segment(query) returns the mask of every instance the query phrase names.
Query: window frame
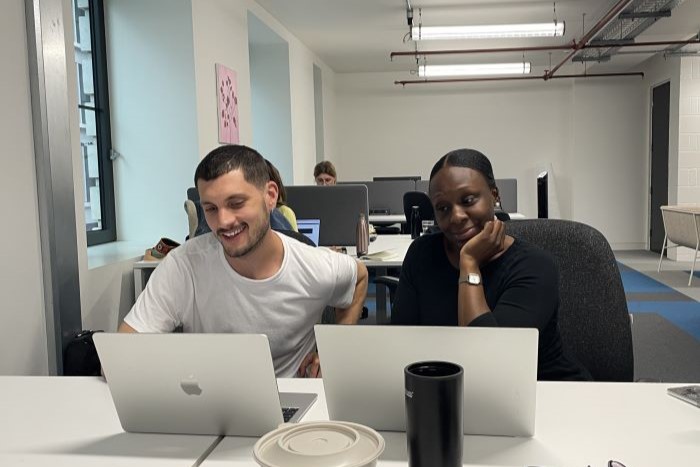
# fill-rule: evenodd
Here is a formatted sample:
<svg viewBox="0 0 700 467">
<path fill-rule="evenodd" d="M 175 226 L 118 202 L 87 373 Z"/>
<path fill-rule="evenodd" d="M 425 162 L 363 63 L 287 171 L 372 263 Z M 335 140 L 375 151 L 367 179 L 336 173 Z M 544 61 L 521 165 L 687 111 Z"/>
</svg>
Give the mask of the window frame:
<svg viewBox="0 0 700 467">
<path fill-rule="evenodd" d="M 100 192 L 100 202 L 102 229 L 98 230 L 87 230 L 87 245 L 91 246 L 116 241 L 116 218 L 113 169 L 111 153 L 112 153 L 109 95 L 104 10 L 103 0 L 88 0 L 90 8 L 90 26 L 95 108 L 78 103 L 78 110 L 93 111 L 95 115 L 97 138 L 97 153 L 99 170 Z"/>
</svg>

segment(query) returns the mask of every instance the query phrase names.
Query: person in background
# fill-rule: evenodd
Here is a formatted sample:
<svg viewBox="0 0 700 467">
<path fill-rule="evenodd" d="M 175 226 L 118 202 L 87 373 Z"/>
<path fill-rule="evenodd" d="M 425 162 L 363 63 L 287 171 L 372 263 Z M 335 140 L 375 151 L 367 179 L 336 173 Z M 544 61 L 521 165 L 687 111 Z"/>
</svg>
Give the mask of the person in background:
<svg viewBox="0 0 700 467">
<path fill-rule="evenodd" d="M 291 229 L 296 232 L 298 231 L 296 216 L 294 212 L 287 204 L 286 190 L 282 181 L 281 176 L 278 170 L 267 158 L 265 161 L 267 165 L 270 179 L 271 181 L 275 182 L 278 188 L 278 196 L 276 208 L 285 218 L 289 222 Z"/>
<path fill-rule="evenodd" d="M 460 149 L 448 153 L 437 161 L 430 174 L 429 193 L 440 232 L 419 237 L 410 246 L 403 263 L 391 318 L 394 325 L 517 327 L 537 328 L 539 332 L 538 380 L 590 380 L 591 376 L 582 365 L 565 354 L 558 326 L 559 294 L 558 270 L 552 256 L 548 252 L 506 234 L 506 223 L 493 217 L 498 193 L 491 164 L 485 155 L 473 149 Z"/>
<path fill-rule="evenodd" d="M 337 175 L 336 170 L 333 164 L 329 161 L 322 161 L 317 164 L 314 169 L 314 178 L 317 186 L 322 186 L 335 185 L 337 181 Z"/>
<path fill-rule="evenodd" d="M 270 216 L 278 199 L 278 187 L 271 179 L 264 158 L 253 149 L 239 145 L 225 145 L 212 150 L 197 166 L 194 179 L 210 232 L 191 239 L 168 254 L 154 271 L 144 290 L 119 328 L 119 332 L 170 332 L 182 325 L 183 332 L 204 333 L 261 333 L 267 335 L 277 377 L 320 376 L 320 364 L 315 348 L 314 325 L 319 321 L 326 306 L 336 306 L 336 324 L 356 324 L 360 317 L 367 289 L 368 275 L 364 265 L 348 256 L 312 247 L 270 229 Z M 226 356 L 222 356 L 221 365 L 225 366 Z"/>
</svg>

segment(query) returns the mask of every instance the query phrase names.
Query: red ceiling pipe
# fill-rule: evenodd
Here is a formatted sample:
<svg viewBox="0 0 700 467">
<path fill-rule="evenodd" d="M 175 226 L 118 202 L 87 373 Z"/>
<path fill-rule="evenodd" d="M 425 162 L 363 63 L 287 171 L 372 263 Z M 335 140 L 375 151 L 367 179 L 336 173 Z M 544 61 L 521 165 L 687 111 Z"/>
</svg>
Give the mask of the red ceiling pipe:
<svg viewBox="0 0 700 467">
<path fill-rule="evenodd" d="M 558 79 L 585 78 L 612 77 L 626 77 L 633 76 L 644 77 L 644 72 L 623 72 L 619 73 L 596 73 L 559 75 L 548 77 L 546 75 L 540 76 L 524 76 L 502 77 L 468 78 L 440 79 L 420 80 L 413 80 L 395 81 L 394 85 L 421 84 L 444 83 L 475 82 L 506 81 L 539 80 Z"/>
<path fill-rule="evenodd" d="M 552 50 L 569 50 L 574 47 L 574 43 L 568 45 L 541 46 L 525 47 L 497 48 L 485 49 L 448 50 L 417 51 L 395 52 L 391 52 L 390 57 L 392 61 L 395 56 L 445 55 L 456 54 L 473 54 L 488 53 L 511 52 L 547 51 Z"/>
<path fill-rule="evenodd" d="M 545 51 L 554 50 L 575 50 L 575 42 L 569 45 L 544 46 L 482 49 L 448 50 L 419 51 L 391 52 L 391 59 L 395 56 L 406 56 L 468 54 L 494 53 L 513 52 Z M 614 48 L 654 46 L 677 45 L 685 45 L 700 44 L 700 38 L 680 41 L 662 41 L 636 42 L 624 44 L 587 44 L 580 49 L 601 48 Z"/>
<path fill-rule="evenodd" d="M 611 21 L 625 8 L 634 0 L 621 0 L 607 13 L 582 37 L 580 41 L 577 42 L 574 49 L 557 65 L 551 70 L 545 73 L 545 80 L 552 78 L 555 72 L 557 71 L 577 53 L 582 48 L 587 45 L 590 40 Z"/>
</svg>

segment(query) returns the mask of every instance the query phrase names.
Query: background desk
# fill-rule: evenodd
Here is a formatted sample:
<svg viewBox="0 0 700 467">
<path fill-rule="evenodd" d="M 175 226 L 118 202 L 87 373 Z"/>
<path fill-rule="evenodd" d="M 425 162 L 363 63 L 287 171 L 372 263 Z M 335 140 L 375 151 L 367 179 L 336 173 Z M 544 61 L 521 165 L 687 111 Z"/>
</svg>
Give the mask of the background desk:
<svg viewBox="0 0 700 467">
<path fill-rule="evenodd" d="M 214 436 L 202 436 L 139 434 L 125 433 L 120 424 L 106 382 L 101 378 L 57 377 L 4 377 L 0 378 L 0 466 L 84 466 L 88 467 L 103 466 L 142 466 L 151 467 L 190 466 L 205 455 L 211 445 L 218 439 Z"/>
<path fill-rule="evenodd" d="M 700 409 L 666 395 L 667 384 L 631 383 L 556 383 L 538 382 L 536 432 L 534 438 L 520 438 L 473 436 L 464 436 L 464 466 L 497 466 L 606 467 L 609 459 L 619 460 L 629 467 L 697 467 L 700 463 Z M 257 439 L 225 437 L 203 463 L 203 467 L 257 467 L 252 457 L 252 448 Z M 327 416 L 322 380 L 295 380 L 281 379 L 279 385 L 281 391 L 311 391 L 319 393 L 319 398 L 303 420 L 325 420 Z M 379 462 L 378 467 L 407 466 L 405 433 L 382 432 L 386 442 L 386 448 Z"/>
<path fill-rule="evenodd" d="M 407 250 L 411 243 L 410 235 L 379 235 L 375 241 L 370 243 L 369 248 L 370 254 L 382 251 L 389 251 L 393 255 L 383 260 L 374 260 L 370 259 L 362 261 L 369 268 L 375 269 L 376 275 L 385 275 L 389 267 L 401 267 Z M 134 262 L 134 299 L 136 300 L 143 290 L 151 274 L 161 261 L 142 261 Z M 383 323 L 387 321 L 386 312 L 386 292 L 384 287 L 378 287 L 376 292 L 377 308 L 377 323 Z M 348 247 L 348 254 L 356 257 L 356 249 L 353 247 Z"/>
</svg>

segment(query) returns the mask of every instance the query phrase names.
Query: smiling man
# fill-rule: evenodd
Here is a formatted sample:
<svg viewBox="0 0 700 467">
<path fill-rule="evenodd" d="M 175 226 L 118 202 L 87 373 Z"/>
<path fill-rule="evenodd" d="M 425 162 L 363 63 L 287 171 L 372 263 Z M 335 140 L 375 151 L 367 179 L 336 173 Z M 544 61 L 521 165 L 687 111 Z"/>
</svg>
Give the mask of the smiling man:
<svg viewBox="0 0 700 467">
<path fill-rule="evenodd" d="M 326 306 L 336 306 L 336 321 L 340 324 L 355 324 L 359 319 L 366 294 L 368 276 L 365 266 L 349 257 L 326 249 L 311 247 L 270 229 L 270 214 L 277 201 L 278 187 L 269 177 L 265 159 L 253 149 L 239 145 L 226 145 L 211 151 L 196 168 L 195 179 L 206 220 L 212 232 L 190 240 L 170 253 L 154 271 L 145 289 L 119 328 L 119 332 L 170 332 L 181 325 L 184 332 L 210 333 L 262 333 L 268 336 L 277 377 L 317 376 L 320 371 L 313 330 Z"/>
</svg>

